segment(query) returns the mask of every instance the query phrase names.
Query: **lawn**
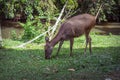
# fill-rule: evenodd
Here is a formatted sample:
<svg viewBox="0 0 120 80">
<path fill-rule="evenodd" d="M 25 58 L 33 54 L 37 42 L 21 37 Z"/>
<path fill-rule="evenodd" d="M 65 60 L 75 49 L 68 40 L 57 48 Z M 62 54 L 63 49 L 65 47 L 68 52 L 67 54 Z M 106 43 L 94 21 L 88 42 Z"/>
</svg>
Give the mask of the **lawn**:
<svg viewBox="0 0 120 80">
<path fill-rule="evenodd" d="M 3 41 L 4 49 L 0 49 L 0 80 L 120 80 L 120 36 L 118 35 L 99 35 L 91 34 L 92 40 L 92 47 L 93 53 L 94 54 L 90 55 L 88 49 L 87 52 L 87 56 L 85 57 L 83 53 L 84 53 L 84 36 L 75 39 L 74 43 L 73 54 L 74 54 L 71 58 L 69 55 L 69 41 L 66 41 L 62 47 L 62 48 L 58 57 L 53 57 L 53 58 L 49 60 L 45 60 L 44 57 L 44 46 L 36 43 L 29 44 L 24 48 L 12 48 L 14 47 L 22 43 L 23 42 L 17 41 L 4 39 Z M 57 51 L 58 45 L 56 45 L 53 52 L 52 56 L 54 56 Z"/>
</svg>

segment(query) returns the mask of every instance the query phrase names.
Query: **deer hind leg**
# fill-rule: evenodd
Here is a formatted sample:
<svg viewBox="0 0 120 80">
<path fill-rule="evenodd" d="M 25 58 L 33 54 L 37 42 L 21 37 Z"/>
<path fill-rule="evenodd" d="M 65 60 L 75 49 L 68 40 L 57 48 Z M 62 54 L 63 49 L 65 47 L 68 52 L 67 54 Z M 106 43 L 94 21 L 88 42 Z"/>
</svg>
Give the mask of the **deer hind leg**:
<svg viewBox="0 0 120 80">
<path fill-rule="evenodd" d="M 91 42 L 92 40 L 90 36 L 89 37 L 89 49 L 91 55 L 92 53 Z"/>
<path fill-rule="evenodd" d="M 89 50 L 91 55 L 92 53 L 91 44 L 91 40 L 92 40 L 90 36 L 87 34 L 86 37 L 86 44 L 84 52 L 85 56 L 86 54 L 86 50 L 89 43 Z"/>
<path fill-rule="evenodd" d="M 74 38 L 71 38 L 70 41 L 70 56 L 74 55 L 72 53 L 73 44 L 74 42 Z"/>
<path fill-rule="evenodd" d="M 87 30 L 85 33 L 86 40 L 86 44 L 84 52 L 84 55 L 86 55 L 86 52 L 88 44 L 88 42 L 90 47 L 88 48 L 92 47 L 90 46 L 91 44 L 91 39 L 89 35 L 90 31 L 91 30 Z M 90 49 L 89 48 L 89 50 L 90 50 Z"/>
<path fill-rule="evenodd" d="M 84 55 L 86 55 L 86 51 L 88 43 L 88 36 L 86 34 L 86 43 L 84 51 Z"/>
<path fill-rule="evenodd" d="M 59 44 L 59 46 L 56 56 L 58 56 L 59 52 L 64 41 L 65 40 L 61 40 Z"/>
</svg>

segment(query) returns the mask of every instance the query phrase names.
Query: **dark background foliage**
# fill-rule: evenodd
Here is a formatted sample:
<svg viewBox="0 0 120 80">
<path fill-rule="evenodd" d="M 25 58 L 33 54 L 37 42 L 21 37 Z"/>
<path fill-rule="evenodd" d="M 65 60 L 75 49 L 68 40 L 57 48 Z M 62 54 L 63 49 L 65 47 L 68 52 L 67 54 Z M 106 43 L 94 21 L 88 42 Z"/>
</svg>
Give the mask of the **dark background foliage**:
<svg viewBox="0 0 120 80">
<path fill-rule="evenodd" d="M 54 19 L 54 17 L 58 16 L 58 15 L 66 1 L 67 0 L 0 0 L 0 14 L 3 20 L 4 19 L 16 19 L 14 18 L 20 17 L 19 21 L 20 19 L 21 21 L 25 19 L 25 20 L 29 18 L 30 19 L 35 19 L 37 17 L 41 18 Z M 66 13 L 64 15 L 69 11 L 71 11 L 71 13 L 73 13 L 78 9 L 79 9 L 76 14 L 73 15 L 75 15 L 85 13 L 89 13 L 95 15 L 101 3 L 105 4 L 104 5 L 104 6 L 101 11 L 99 18 L 99 21 L 108 21 L 119 22 L 120 20 L 120 14 L 119 16 L 120 12 L 119 10 L 120 8 L 120 1 L 118 0 L 68 0 L 67 8 L 66 9 Z M 71 14 L 69 17 L 72 16 Z"/>
</svg>

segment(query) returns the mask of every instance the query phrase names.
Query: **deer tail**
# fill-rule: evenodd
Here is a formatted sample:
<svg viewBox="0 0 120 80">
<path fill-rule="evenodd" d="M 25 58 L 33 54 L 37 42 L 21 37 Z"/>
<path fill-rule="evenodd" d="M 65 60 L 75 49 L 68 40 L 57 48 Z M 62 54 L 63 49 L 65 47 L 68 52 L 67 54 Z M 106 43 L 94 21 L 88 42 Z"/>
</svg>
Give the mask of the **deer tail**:
<svg viewBox="0 0 120 80">
<path fill-rule="evenodd" d="M 96 20 L 98 16 L 102 7 L 103 7 L 103 3 L 102 3 L 99 8 L 97 13 L 95 17 Z"/>
</svg>

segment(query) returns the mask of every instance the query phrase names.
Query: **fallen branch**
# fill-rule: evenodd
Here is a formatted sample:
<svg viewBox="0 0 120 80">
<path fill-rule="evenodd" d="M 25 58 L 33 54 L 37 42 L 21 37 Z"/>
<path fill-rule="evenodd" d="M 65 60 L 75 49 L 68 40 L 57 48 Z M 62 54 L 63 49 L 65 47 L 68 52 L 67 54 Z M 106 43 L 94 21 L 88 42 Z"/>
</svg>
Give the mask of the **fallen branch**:
<svg viewBox="0 0 120 80">
<path fill-rule="evenodd" d="M 72 10 L 69 10 L 67 14 L 65 15 L 63 19 L 66 19 L 70 17 L 76 13 L 81 9 L 79 7 L 76 11 Z"/>
<path fill-rule="evenodd" d="M 102 3 L 99 8 L 95 17 L 96 20 L 99 14 L 101 9 L 102 9 L 103 5 L 103 3 Z"/>
<path fill-rule="evenodd" d="M 45 32 L 41 34 L 29 41 L 18 46 L 15 48 L 19 48 L 23 47 L 28 44 L 32 42 L 40 37 L 44 35 L 48 32 L 54 28 L 52 26 L 52 28 Z"/>
<path fill-rule="evenodd" d="M 66 3 L 62 9 L 60 14 L 54 26 L 52 27 L 54 27 L 51 33 L 51 35 L 50 40 L 53 36 L 55 31 L 56 31 L 57 27 L 58 24 L 61 19 L 62 16 L 66 6 L 68 1 L 66 1 Z"/>
<path fill-rule="evenodd" d="M 59 22 L 60 21 L 63 14 L 65 8 L 67 4 L 67 1 L 66 3 L 61 11 L 61 12 L 54 26 L 49 29 L 45 32 L 39 35 L 31 40 L 20 45 L 15 47 L 15 48 L 19 48 L 23 47 L 28 44 L 32 42 L 41 37 L 52 30 L 52 34 L 51 32 L 52 36 L 51 34 L 52 37 L 56 29 Z"/>
</svg>

